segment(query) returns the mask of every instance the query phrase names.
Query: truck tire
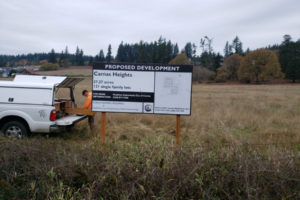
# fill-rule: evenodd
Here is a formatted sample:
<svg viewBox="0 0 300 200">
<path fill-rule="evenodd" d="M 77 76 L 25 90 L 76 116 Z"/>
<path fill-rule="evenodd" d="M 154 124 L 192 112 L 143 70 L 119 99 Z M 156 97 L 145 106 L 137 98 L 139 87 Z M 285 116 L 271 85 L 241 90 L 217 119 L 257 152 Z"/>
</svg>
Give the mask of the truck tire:
<svg viewBox="0 0 300 200">
<path fill-rule="evenodd" d="M 5 136 L 12 137 L 20 138 L 20 139 L 28 135 L 28 130 L 24 123 L 23 123 L 19 121 L 10 121 L 8 122 L 7 122 L 2 126 L 1 131 Z"/>
</svg>

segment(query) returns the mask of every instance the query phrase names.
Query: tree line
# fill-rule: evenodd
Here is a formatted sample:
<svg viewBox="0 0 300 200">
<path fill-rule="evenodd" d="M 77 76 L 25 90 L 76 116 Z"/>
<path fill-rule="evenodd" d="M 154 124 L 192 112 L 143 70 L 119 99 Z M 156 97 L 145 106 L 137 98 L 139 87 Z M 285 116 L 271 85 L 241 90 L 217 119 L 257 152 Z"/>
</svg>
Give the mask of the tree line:
<svg viewBox="0 0 300 200">
<path fill-rule="evenodd" d="M 249 50 L 244 53 L 241 51 L 229 52 L 225 58 L 223 63 L 221 67 L 216 70 L 216 75 L 215 80 L 218 82 L 230 81 L 234 81 L 238 80 L 244 82 L 251 83 L 259 83 L 269 81 L 276 79 L 280 79 L 285 78 L 293 81 L 300 80 L 300 40 L 293 42 L 290 35 L 283 35 L 283 42 L 279 45 L 274 45 L 259 49 L 251 51 Z M 227 50 L 225 47 L 225 52 Z"/>
<path fill-rule="evenodd" d="M 67 45 L 64 50 L 59 53 L 55 52 L 54 48 L 48 53 L 33 53 L 18 55 L 0 55 L 0 67 L 5 67 L 3 66 L 12 67 L 20 65 L 22 66 L 27 65 L 37 65 L 45 63 L 45 62 L 54 63 L 58 64 L 60 67 L 64 67 L 72 65 L 86 65 L 93 57 L 94 56 L 90 56 L 84 55 L 84 51 L 77 46 L 76 51 L 74 54 L 70 53 L 69 52 Z"/>
<path fill-rule="evenodd" d="M 112 48 L 109 43 L 106 55 L 102 48 L 97 55 L 93 56 L 84 55 L 84 51 L 77 46 L 75 53 L 70 53 L 67 46 L 63 51 L 58 53 L 53 49 L 48 53 L 40 53 L 16 55 L 0 55 L 0 67 L 6 66 L 27 65 L 38 65 L 42 62 L 46 61 L 50 63 L 56 63 L 61 67 L 72 65 L 91 65 L 94 61 L 103 62 L 109 62 L 113 61 L 122 62 L 147 63 L 159 63 L 166 64 L 177 55 L 180 53 L 178 44 L 161 37 L 158 40 L 150 43 L 142 41 L 132 44 L 121 42 L 118 47 L 116 56 L 112 56 Z M 214 70 L 221 66 L 223 57 L 221 54 L 213 52 L 212 43 L 212 39 L 206 36 L 201 39 L 199 47 L 202 51 L 202 54 L 196 56 L 197 48 L 195 43 L 188 42 L 185 46 L 184 49 L 188 58 L 195 64 L 201 64 L 209 69 Z M 236 45 L 233 43 L 230 49 L 234 49 Z M 239 42 L 238 36 L 234 41 Z M 226 45 L 228 45 L 227 41 Z"/>
<path fill-rule="evenodd" d="M 259 71 L 259 67 L 255 68 L 251 68 L 256 61 L 253 57 L 259 57 L 259 55 L 270 57 L 270 54 L 264 54 L 266 50 L 273 52 L 278 60 L 280 69 L 283 74 L 274 76 L 278 78 L 283 76 L 294 81 L 299 80 L 300 62 L 299 54 L 300 48 L 300 41 L 293 42 L 290 35 L 285 35 L 282 43 L 278 44 L 270 45 L 264 48 L 265 51 L 260 51 L 260 55 L 254 54 L 248 47 L 244 52 L 242 43 L 237 35 L 231 42 L 226 41 L 224 49 L 224 54 L 216 53 L 213 48 L 213 39 L 207 36 L 200 38 L 200 42 L 196 44 L 188 41 L 182 50 L 190 63 L 196 66 L 200 66 L 212 72 L 211 79 L 218 81 L 239 80 L 238 74 L 243 72 L 239 69 L 242 59 L 250 57 L 252 65 L 248 65 L 247 69 Z M 58 53 L 53 49 L 48 53 L 38 53 L 23 55 L 0 55 L 0 66 L 35 65 L 43 65 L 48 64 L 49 69 L 61 67 L 66 67 L 72 65 L 90 65 L 94 62 L 119 62 L 142 63 L 159 63 L 166 64 L 180 54 L 179 48 L 178 44 L 161 37 L 157 41 L 151 42 L 146 42 L 142 41 L 132 44 L 121 42 L 118 47 L 116 55 L 113 57 L 111 45 L 109 43 L 106 55 L 102 48 L 97 55 L 93 56 L 84 55 L 84 51 L 77 46 L 75 53 L 70 53 L 67 46 L 62 52 Z M 257 74 L 255 82 L 264 81 Z M 240 79 L 246 82 L 252 82 L 244 77 Z M 261 62 L 256 62 L 263 66 Z"/>
</svg>

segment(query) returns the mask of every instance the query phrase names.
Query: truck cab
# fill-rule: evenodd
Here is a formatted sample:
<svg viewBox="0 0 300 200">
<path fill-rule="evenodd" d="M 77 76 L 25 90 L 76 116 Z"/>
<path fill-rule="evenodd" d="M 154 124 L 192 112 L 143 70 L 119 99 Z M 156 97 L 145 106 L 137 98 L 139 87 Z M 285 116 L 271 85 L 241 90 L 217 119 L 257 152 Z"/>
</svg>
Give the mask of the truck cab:
<svg viewBox="0 0 300 200">
<path fill-rule="evenodd" d="M 11 136 L 21 138 L 27 135 L 31 132 L 48 133 L 60 131 L 60 130 L 71 127 L 78 122 L 84 119 L 89 115 L 94 115 L 91 111 L 82 110 L 77 108 L 74 96 L 74 89 L 76 84 L 83 80 L 82 78 L 77 78 L 62 76 L 48 76 L 26 75 L 16 75 L 13 81 L 0 81 L 0 129 L 3 134 L 7 136 Z M 69 97 L 65 98 L 57 97 L 57 93 L 60 89 L 69 90 Z"/>
</svg>

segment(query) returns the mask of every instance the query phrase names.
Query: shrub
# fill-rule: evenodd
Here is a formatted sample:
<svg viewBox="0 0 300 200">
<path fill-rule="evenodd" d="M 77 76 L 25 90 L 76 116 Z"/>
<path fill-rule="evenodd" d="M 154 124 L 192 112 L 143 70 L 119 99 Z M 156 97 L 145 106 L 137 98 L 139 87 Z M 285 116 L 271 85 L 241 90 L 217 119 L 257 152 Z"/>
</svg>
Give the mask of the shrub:
<svg viewBox="0 0 300 200">
<path fill-rule="evenodd" d="M 173 59 L 168 63 L 170 64 L 177 65 L 175 64 L 182 65 L 190 65 L 191 63 L 185 53 L 181 53 L 179 54 Z"/>
<path fill-rule="evenodd" d="M 229 80 L 229 75 L 230 77 L 229 73 L 223 65 L 222 67 L 218 68 L 217 71 L 216 82 L 224 82 L 228 80 Z"/>
<path fill-rule="evenodd" d="M 42 71 L 46 71 L 57 70 L 58 68 L 58 64 L 48 63 L 44 63 L 46 64 L 41 65 L 41 69 Z"/>
<path fill-rule="evenodd" d="M 249 53 L 245 56 L 241 62 L 241 65 L 238 71 L 238 77 L 240 81 L 245 82 L 261 83 L 262 82 L 276 79 L 281 78 L 283 77 L 283 73 L 281 71 L 280 65 L 277 56 L 273 51 L 265 49 L 259 49 Z"/>
<path fill-rule="evenodd" d="M 223 65 L 223 66 L 218 69 L 217 70 L 216 82 L 223 82 L 227 80 L 237 80 L 238 78 L 237 73 L 240 66 L 240 63 L 243 57 L 237 54 L 234 54 L 226 58 L 225 59 Z"/>
<path fill-rule="evenodd" d="M 193 81 L 196 81 L 200 83 L 204 81 L 213 80 L 214 80 L 215 76 L 215 72 L 208 69 L 204 67 L 200 66 L 194 66 L 193 71 Z"/>
</svg>

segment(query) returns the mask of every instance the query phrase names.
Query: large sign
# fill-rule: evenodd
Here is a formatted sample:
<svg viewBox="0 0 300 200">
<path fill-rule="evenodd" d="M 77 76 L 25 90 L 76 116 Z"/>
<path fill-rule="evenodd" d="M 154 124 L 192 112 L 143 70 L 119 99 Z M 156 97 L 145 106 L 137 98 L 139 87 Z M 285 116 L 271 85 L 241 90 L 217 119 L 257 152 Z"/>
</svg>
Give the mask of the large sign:
<svg viewBox="0 0 300 200">
<path fill-rule="evenodd" d="M 192 77 L 192 71 L 193 69 L 191 65 L 168 65 L 146 64 L 104 63 L 94 63 L 93 68 L 93 84 L 92 111 L 105 112 L 147 113 L 158 114 L 191 115 L 191 99 Z"/>
</svg>

